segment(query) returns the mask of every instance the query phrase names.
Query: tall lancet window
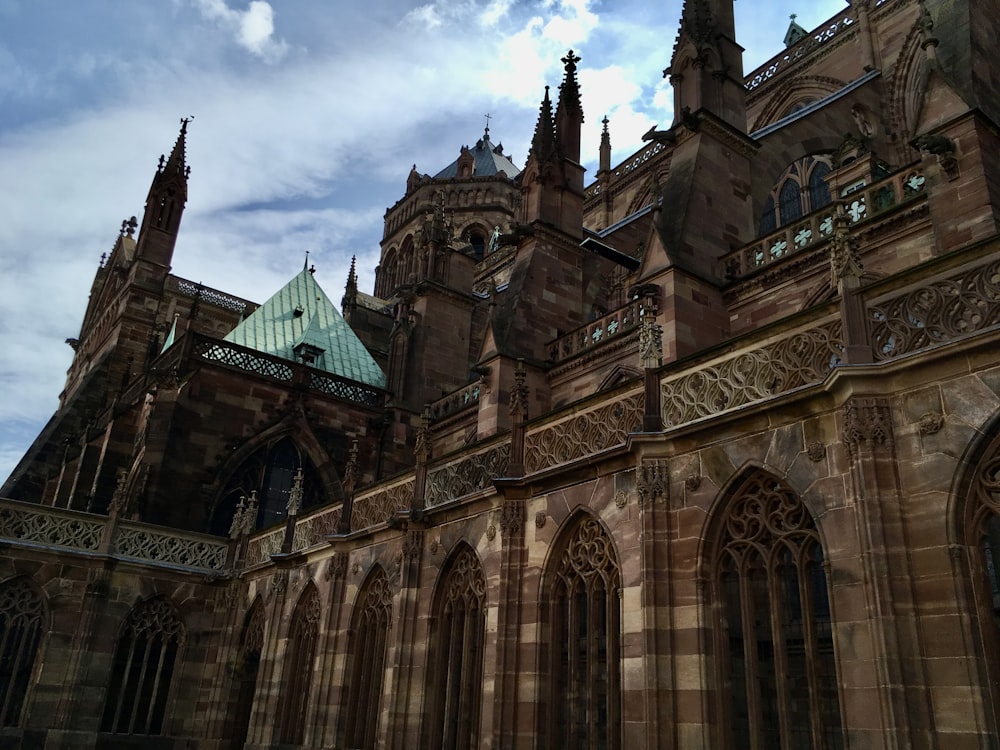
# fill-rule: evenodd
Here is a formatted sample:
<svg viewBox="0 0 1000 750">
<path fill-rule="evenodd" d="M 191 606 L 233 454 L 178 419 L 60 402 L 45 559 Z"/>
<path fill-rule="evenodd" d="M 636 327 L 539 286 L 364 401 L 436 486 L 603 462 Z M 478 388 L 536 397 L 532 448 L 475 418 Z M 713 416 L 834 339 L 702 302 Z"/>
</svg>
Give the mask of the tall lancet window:
<svg viewBox="0 0 1000 750">
<path fill-rule="evenodd" d="M 280 742 L 290 744 L 302 744 L 305 732 L 306 714 L 312 682 L 319 630 L 319 623 L 321 608 L 320 597 L 315 585 L 310 581 L 301 595 L 292 616 L 285 657 L 284 687 L 278 725 Z"/>
<path fill-rule="evenodd" d="M 392 610 L 392 590 L 382 568 L 376 568 L 359 595 L 352 619 L 349 660 L 346 673 L 348 677 L 342 711 L 346 747 L 367 750 L 374 748 L 379 717 L 387 647 Z"/>
<path fill-rule="evenodd" d="M 44 627 L 45 609 L 42 596 L 26 578 L 18 577 L 0 583 L 0 726 L 9 727 L 20 725 L 24 711 L 24 701 L 29 689 L 37 655 L 39 650 Z"/>
<path fill-rule="evenodd" d="M 747 477 L 729 501 L 712 556 L 711 598 L 716 605 L 716 662 L 719 672 L 719 746 L 726 748 L 843 748 L 843 740 L 827 583 L 822 549 L 813 519 L 797 495 L 777 479 L 760 470 Z"/>
<path fill-rule="evenodd" d="M 246 740 L 250 723 L 264 639 L 265 620 L 264 605 L 258 597 L 246 615 L 234 675 L 234 695 L 227 723 L 226 738 L 232 741 L 232 748 L 242 748 Z"/>
<path fill-rule="evenodd" d="M 111 679 L 101 723 L 101 731 L 124 734 L 157 735 L 162 732 L 166 715 L 171 683 L 179 653 L 184 641 L 184 626 L 174 606 L 161 595 L 140 603 L 128 615 L 120 632 L 112 664 Z"/>
<path fill-rule="evenodd" d="M 427 740 L 423 746 L 451 750 L 480 748 L 479 736 L 481 705 L 486 583 L 479 561 L 472 549 L 463 545 L 452 557 L 440 580 L 434 606 L 435 615 L 429 664 L 428 704 L 425 720 Z"/>
<path fill-rule="evenodd" d="M 968 547 L 971 552 L 972 581 L 983 658 L 978 661 L 983 672 L 981 678 L 985 688 L 984 702 L 989 708 L 991 728 L 995 734 L 1000 728 L 1000 436 L 994 441 L 976 467 L 972 480 L 969 499 L 966 505 L 965 534 Z"/>
<path fill-rule="evenodd" d="M 620 637 L 620 571 L 612 540 L 596 517 L 584 516 L 566 529 L 546 572 L 542 611 L 542 665 L 547 677 L 546 701 L 540 714 L 547 747 L 588 750 L 615 750 L 621 746 Z"/>
</svg>

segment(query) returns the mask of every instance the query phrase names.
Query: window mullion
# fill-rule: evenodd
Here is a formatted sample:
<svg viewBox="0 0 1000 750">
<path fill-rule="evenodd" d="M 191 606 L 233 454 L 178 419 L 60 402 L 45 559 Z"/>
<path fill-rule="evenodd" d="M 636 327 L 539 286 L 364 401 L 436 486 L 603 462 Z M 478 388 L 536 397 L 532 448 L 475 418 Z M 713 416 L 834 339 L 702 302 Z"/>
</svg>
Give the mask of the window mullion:
<svg viewBox="0 0 1000 750">
<path fill-rule="evenodd" d="M 751 750 L 762 750 L 762 715 L 759 679 L 754 679 L 759 673 L 756 627 L 750 564 L 755 552 L 750 552 L 741 560 L 738 574 L 740 590 L 740 599 L 744 648 L 744 659 L 748 677 L 745 681 L 750 745 Z"/>
<path fill-rule="evenodd" d="M 784 677 L 788 674 L 788 658 L 783 615 L 787 605 L 782 587 L 782 581 L 778 573 L 781 563 L 780 549 L 784 546 L 779 542 L 771 548 L 771 556 L 767 563 L 766 571 L 770 609 L 771 635 L 774 654 L 774 665 L 778 702 L 778 717 L 781 745 L 784 750 L 792 750 L 792 728 L 790 703 L 791 697 L 789 693 L 788 682 Z"/>
</svg>

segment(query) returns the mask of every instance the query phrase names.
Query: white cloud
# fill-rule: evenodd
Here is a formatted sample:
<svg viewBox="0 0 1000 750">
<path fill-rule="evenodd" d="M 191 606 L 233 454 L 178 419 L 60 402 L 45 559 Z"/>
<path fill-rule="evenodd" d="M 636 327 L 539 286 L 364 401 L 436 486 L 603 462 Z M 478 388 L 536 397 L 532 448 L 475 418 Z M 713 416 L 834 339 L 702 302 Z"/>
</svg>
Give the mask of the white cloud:
<svg viewBox="0 0 1000 750">
<path fill-rule="evenodd" d="M 270 4 L 264 0 L 252 0 L 246 10 L 242 11 L 231 9 L 224 0 L 194 0 L 196 6 L 207 20 L 216 21 L 233 33 L 238 44 L 251 53 L 268 61 L 279 60 L 287 50 L 287 43 L 274 37 L 274 11 Z"/>
<path fill-rule="evenodd" d="M 112 247 L 121 219 L 139 213 L 159 154 L 172 146 L 180 115 L 197 115 L 189 130 L 190 196 L 174 261 L 174 273 L 261 302 L 298 270 L 307 249 L 328 294 L 338 303 L 352 253 L 357 254 L 360 289 L 371 291 L 384 208 L 400 198 L 411 163 L 432 174 L 457 156 L 460 144 L 474 141 L 491 111 L 491 132 L 522 165 L 545 84 L 557 87 L 563 74 L 560 59 L 570 46 L 583 57 L 580 73 L 585 120 L 584 159 L 594 165 L 602 115 L 609 115 L 615 164 L 627 158 L 653 120 L 668 128 L 672 101 L 659 72 L 667 64 L 676 28 L 669 18 L 639 23 L 621 5 L 583 0 L 417 0 L 424 19 L 417 34 L 385 0 L 369 0 L 368 11 L 344 22 L 344 14 L 357 12 L 353 3 L 282 4 L 278 37 L 272 4 L 242 0 L 177 0 L 178 13 L 149 15 L 149 24 L 172 40 L 157 56 L 136 56 L 128 34 L 90 43 L 77 34 L 80 50 L 52 65 L 78 65 L 73 80 L 83 87 L 76 99 L 59 97 L 62 109 L 5 129 L 0 116 L 0 184 L 18 186 L 5 196 L 5 217 L 0 226 L 0 385 L 18 398 L 0 399 L 0 481 L 53 411 L 72 352 L 62 341 L 77 334 L 99 255 Z M 39 84 L 23 72 L 39 60 L 7 40 L 9 66 L 0 64 L 0 95 L 4 80 L 35 100 L 47 96 L 52 72 L 39 68 Z M 263 76 L 210 46 L 221 28 L 229 42 L 272 64 Z M 777 52 L 791 0 L 757 23 L 768 30 L 771 52 Z M 308 55 L 282 54 L 289 48 L 310 50 Z M 98 98 L 104 82 L 115 94 Z M 32 44 L 59 44 L 47 35 Z M 140 14 L 145 4 L 128 5 Z"/>
</svg>

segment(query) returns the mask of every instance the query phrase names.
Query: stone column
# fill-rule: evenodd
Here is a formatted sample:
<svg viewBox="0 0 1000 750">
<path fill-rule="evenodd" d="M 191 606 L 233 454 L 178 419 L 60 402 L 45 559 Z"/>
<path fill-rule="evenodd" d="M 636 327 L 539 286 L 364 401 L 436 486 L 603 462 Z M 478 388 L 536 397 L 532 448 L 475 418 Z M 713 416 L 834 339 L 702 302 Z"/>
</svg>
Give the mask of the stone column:
<svg viewBox="0 0 1000 750">
<path fill-rule="evenodd" d="M 850 475 L 848 506 L 853 507 L 857 537 L 855 549 L 830 550 L 830 578 L 842 673 L 850 676 L 843 683 L 844 725 L 877 723 L 879 736 L 870 740 L 887 748 L 929 748 L 931 707 L 926 690 L 916 622 L 914 616 L 905 530 L 900 510 L 900 487 L 894 445 L 892 415 L 888 399 L 877 396 L 851 396 L 844 405 L 841 416 Z M 853 576 L 847 560 L 837 561 L 836 555 L 857 556 L 856 574 L 862 578 L 854 587 L 864 598 L 852 607 L 843 605 L 855 598 L 844 584 L 838 587 L 838 578 L 846 585 Z M 870 664 L 863 656 L 845 659 L 844 651 L 870 655 Z M 865 705 L 878 716 L 860 717 Z"/>
<path fill-rule="evenodd" d="M 522 668 L 521 652 L 522 600 L 523 575 L 527 557 L 524 535 L 524 500 L 514 488 L 502 502 L 499 521 L 502 545 L 500 562 L 498 620 L 496 640 L 497 666 L 494 699 L 494 732 L 493 747 L 499 750 L 511 750 L 516 747 L 530 748 L 534 731 L 531 713 L 519 711 L 520 692 L 519 685 Z M 529 721 L 529 726 L 521 726 L 522 721 Z"/>
<path fill-rule="evenodd" d="M 418 619 L 421 614 L 420 596 L 421 572 L 423 561 L 423 529 L 410 527 L 402 535 L 399 562 L 400 590 L 393 631 L 394 639 L 392 651 L 387 661 L 391 666 L 393 679 L 387 679 L 383 688 L 383 697 L 387 703 L 387 717 L 383 717 L 387 740 L 385 746 L 389 750 L 409 750 L 420 746 L 421 715 L 424 681 L 428 665 L 423 664 L 424 669 L 418 669 L 417 664 L 427 657 L 427 638 L 418 644 Z"/>
</svg>

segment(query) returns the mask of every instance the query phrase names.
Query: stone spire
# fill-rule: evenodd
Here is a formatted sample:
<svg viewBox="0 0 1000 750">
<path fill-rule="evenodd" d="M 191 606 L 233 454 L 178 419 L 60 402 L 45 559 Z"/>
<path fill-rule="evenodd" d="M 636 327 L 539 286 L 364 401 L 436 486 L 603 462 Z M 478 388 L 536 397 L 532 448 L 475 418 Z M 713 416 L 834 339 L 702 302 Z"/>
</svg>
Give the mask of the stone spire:
<svg viewBox="0 0 1000 750">
<path fill-rule="evenodd" d="M 532 138 L 529 159 L 533 159 L 537 162 L 542 163 L 554 158 L 556 154 L 556 141 L 555 126 L 553 116 L 552 105 L 549 94 L 549 86 L 545 86 L 545 93 L 539 108 L 539 114 L 534 133 Z"/>
<path fill-rule="evenodd" d="M 606 115 L 601 122 L 603 126 L 599 150 L 599 173 L 608 172 L 611 166 L 611 146 L 609 130 L 609 121 Z"/>
<path fill-rule="evenodd" d="M 137 242 L 137 255 L 163 265 L 169 266 L 187 197 L 187 188 L 190 169 L 186 164 L 186 131 L 191 118 L 182 118 L 180 132 L 168 158 L 161 156 L 148 193 L 144 214 Z"/>
<path fill-rule="evenodd" d="M 581 126 L 584 120 L 579 87 L 576 74 L 577 64 L 581 59 L 570 49 L 567 55 L 561 59 L 564 65 L 564 77 L 559 90 L 559 98 L 555 116 L 555 130 L 560 152 L 563 157 L 575 162 L 579 162 L 581 149 Z"/>
<path fill-rule="evenodd" d="M 679 31 L 670 65 L 664 72 L 664 77 L 669 77 L 675 96 L 675 122 L 679 122 L 685 111 L 708 110 L 742 132 L 746 131 L 746 108 L 742 61 L 742 48 L 736 43 L 733 0 L 685 0 Z"/>
</svg>

